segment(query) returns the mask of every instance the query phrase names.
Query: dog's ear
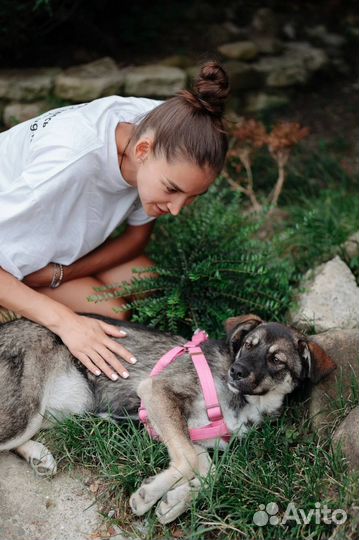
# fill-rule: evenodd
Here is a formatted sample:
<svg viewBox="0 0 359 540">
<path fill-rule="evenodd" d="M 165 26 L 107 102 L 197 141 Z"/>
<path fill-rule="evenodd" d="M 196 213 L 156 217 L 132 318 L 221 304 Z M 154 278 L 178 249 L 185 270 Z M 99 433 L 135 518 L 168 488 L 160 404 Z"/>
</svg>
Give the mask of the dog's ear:
<svg viewBox="0 0 359 540">
<path fill-rule="evenodd" d="M 308 341 L 305 339 L 301 339 L 298 343 L 299 351 L 305 363 L 307 369 L 304 376 L 310 379 L 315 385 L 323 378 L 332 372 L 337 367 L 335 363 L 327 353 L 316 343 L 312 341 Z"/>
<path fill-rule="evenodd" d="M 227 335 L 230 351 L 232 356 L 235 356 L 242 344 L 243 339 L 247 333 L 263 322 L 258 316 L 252 314 L 248 314 L 243 316 L 233 317 L 226 320 L 225 324 L 225 328 Z"/>
</svg>

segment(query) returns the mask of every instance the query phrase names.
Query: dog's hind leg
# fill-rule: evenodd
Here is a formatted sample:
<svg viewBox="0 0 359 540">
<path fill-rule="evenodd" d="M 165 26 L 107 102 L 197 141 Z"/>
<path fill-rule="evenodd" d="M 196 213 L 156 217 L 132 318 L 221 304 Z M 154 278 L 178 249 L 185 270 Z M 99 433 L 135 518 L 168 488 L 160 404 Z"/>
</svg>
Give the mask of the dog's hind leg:
<svg viewBox="0 0 359 540">
<path fill-rule="evenodd" d="M 42 476 L 54 475 L 57 471 L 57 467 L 56 462 L 52 455 L 46 447 L 42 443 L 30 440 L 14 449 L 17 453 L 27 461 L 36 473 L 37 475 Z"/>
<path fill-rule="evenodd" d="M 179 486 L 170 489 L 164 496 L 157 506 L 156 514 L 161 524 L 165 524 L 170 523 L 190 507 L 192 502 L 197 496 L 201 486 L 201 477 L 205 478 L 213 469 L 212 461 L 207 451 L 202 447 L 195 445 L 198 456 L 198 475 L 191 480 Z"/>
<path fill-rule="evenodd" d="M 142 515 L 146 512 L 166 493 L 175 485 L 178 486 L 186 483 L 194 477 L 198 469 L 198 455 L 194 446 L 189 438 L 187 423 L 181 411 L 180 404 L 176 395 L 157 379 L 147 379 L 139 384 L 138 394 L 142 399 L 148 412 L 150 421 L 167 447 L 170 458 L 170 466 L 164 471 L 153 477 L 146 479 L 141 486 L 130 498 L 130 504 L 133 511 L 136 515 Z"/>
</svg>

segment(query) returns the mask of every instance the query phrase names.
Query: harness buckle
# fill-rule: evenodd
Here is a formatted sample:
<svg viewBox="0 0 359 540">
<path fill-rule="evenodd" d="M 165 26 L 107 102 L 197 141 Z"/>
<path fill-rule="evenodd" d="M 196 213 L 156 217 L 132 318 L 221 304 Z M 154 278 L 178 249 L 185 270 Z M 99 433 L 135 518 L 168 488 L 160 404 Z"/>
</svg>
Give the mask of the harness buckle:
<svg viewBox="0 0 359 540">
<path fill-rule="evenodd" d="M 205 407 L 207 408 L 207 413 L 208 417 L 212 422 L 214 421 L 221 420 L 223 417 L 220 405 L 218 403 L 216 404 Z"/>
</svg>

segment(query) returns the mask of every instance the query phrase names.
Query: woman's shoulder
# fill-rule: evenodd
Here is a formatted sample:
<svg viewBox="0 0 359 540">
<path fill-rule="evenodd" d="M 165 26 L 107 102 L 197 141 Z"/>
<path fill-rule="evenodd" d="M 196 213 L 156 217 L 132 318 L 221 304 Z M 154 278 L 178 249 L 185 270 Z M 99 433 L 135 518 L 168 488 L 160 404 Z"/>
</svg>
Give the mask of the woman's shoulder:
<svg viewBox="0 0 359 540">
<path fill-rule="evenodd" d="M 94 100 L 81 109 L 82 114 L 87 117 L 94 119 L 98 118 L 105 114 L 115 115 L 120 121 L 131 122 L 135 122 L 137 118 L 150 111 L 162 103 L 161 101 L 148 98 L 136 97 L 124 97 L 115 95 Z"/>
</svg>

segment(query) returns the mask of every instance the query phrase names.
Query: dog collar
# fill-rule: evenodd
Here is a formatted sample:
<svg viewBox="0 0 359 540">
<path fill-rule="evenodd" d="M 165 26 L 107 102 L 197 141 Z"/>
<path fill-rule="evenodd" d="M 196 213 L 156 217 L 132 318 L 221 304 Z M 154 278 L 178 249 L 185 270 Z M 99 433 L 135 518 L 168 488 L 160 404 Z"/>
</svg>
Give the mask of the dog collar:
<svg viewBox="0 0 359 540">
<path fill-rule="evenodd" d="M 210 423 L 199 428 L 189 430 L 189 434 L 192 441 L 196 441 L 214 439 L 220 438 L 226 442 L 230 440 L 231 434 L 224 420 L 217 394 L 211 370 L 200 346 L 204 342 L 208 339 L 207 333 L 202 330 L 197 330 L 190 341 L 184 345 L 175 347 L 161 357 L 152 370 L 150 376 L 155 377 L 164 370 L 172 363 L 180 357 L 187 353 L 190 354 L 191 358 L 196 370 L 201 386 L 204 398 L 207 413 Z M 148 432 L 152 438 L 159 439 L 159 436 L 151 424 L 148 417 L 148 413 L 142 401 L 138 412 L 140 421 L 144 424 Z"/>
</svg>

